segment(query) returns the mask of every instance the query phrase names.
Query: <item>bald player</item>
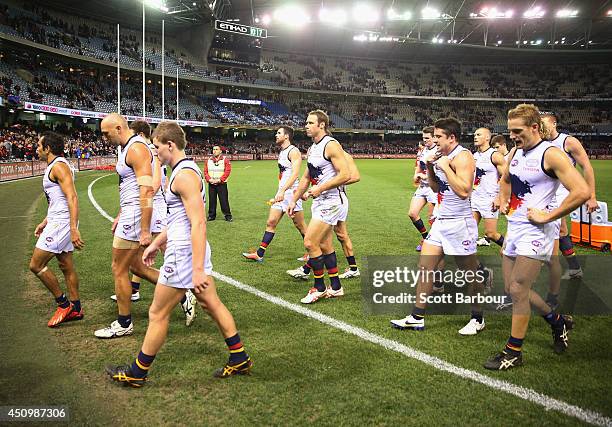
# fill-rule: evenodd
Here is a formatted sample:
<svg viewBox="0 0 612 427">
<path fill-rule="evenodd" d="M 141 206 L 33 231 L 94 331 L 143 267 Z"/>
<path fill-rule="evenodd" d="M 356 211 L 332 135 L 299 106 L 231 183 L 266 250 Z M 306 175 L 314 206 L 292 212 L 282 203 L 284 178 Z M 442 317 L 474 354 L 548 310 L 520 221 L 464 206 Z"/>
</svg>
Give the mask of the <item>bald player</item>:
<svg viewBox="0 0 612 427">
<path fill-rule="evenodd" d="M 131 302 L 132 288 L 129 276 L 130 271 L 152 283 L 157 283 L 159 271 L 144 265 L 141 259 L 145 248 L 152 242 L 151 223 L 153 208 L 153 172 L 154 156 L 146 140 L 130 130 L 124 117 L 115 112 L 105 117 L 100 125 L 104 139 L 120 147 L 116 168 L 119 178 L 120 212 L 114 221 L 111 230 L 114 235 L 112 253 L 112 268 L 115 284 L 115 293 L 117 298 L 118 316 L 109 326 L 95 331 L 95 336 L 102 339 L 110 339 L 131 335 L 133 331 L 131 312 Z"/>
<path fill-rule="evenodd" d="M 476 242 L 480 245 L 489 245 L 489 241 L 493 241 L 501 247 L 504 241 L 503 236 L 497 231 L 498 211 L 494 210 L 493 206 L 499 192 L 498 178 L 503 174 L 505 162 L 503 155 L 496 150 L 490 145 L 491 137 L 491 133 L 489 129 L 485 128 L 478 128 L 474 134 L 474 143 L 476 150 L 474 157 L 476 164 L 476 168 L 471 199 L 471 205 L 474 217 L 477 223 L 484 219 L 485 236 L 484 241 Z"/>
</svg>

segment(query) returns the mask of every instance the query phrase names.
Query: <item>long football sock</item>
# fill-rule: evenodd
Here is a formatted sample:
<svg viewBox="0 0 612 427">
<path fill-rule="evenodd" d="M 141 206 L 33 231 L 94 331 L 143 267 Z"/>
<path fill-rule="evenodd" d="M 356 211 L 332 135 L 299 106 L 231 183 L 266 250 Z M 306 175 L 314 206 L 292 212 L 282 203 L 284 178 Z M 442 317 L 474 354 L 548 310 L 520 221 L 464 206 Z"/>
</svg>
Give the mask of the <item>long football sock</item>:
<svg viewBox="0 0 612 427">
<path fill-rule="evenodd" d="M 332 253 L 324 255 L 324 264 L 327 269 L 331 284 L 331 288 L 334 290 L 337 290 L 341 288 L 341 284 L 338 275 L 337 260 L 336 253 L 332 251 Z"/>
<path fill-rule="evenodd" d="M 155 355 L 147 355 L 140 350 L 139 356 L 133 362 L 131 367 L 131 371 L 135 378 L 145 378 L 147 375 L 149 370 L 152 363 L 155 358 Z"/>
<path fill-rule="evenodd" d="M 263 236 L 262 241 L 258 249 L 257 250 L 257 254 L 259 257 L 263 257 L 268 246 L 270 244 L 274 237 L 275 233 L 266 231 L 265 232 Z"/>
<path fill-rule="evenodd" d="M 559 247 L 568 264 L 569 268 L 573 270 L 577 270 L 582 269 L 577 259 L 571 239 L 569 236 L 564 236 L 559 238 Z"/>
<path fill-rule="evenodd" d="M 417 221 L 413 221 L 413 225 L 414 225 L 422 236 L 423 239 L 427 238 L 428 233 L 423 223 L 422 219 L 419 218 Z"/>
<path fill-rule="evenodd" d="M 311 258 L 309 262 L 312 268 L 314 276 L 314 287 L 320 292 L 325 291 L 324 276 L 324 255 L 319 256 L 314 258 Z"/>
<path fill-rule="evenodd" d="M 224 340 L 227 345 L 230 353 L 229 358 L 229 363 L 233 365 L 237 364 L 246 360 L 248 356 L 241 341 L 239 334 L 237 334 Z"/>
</svg>

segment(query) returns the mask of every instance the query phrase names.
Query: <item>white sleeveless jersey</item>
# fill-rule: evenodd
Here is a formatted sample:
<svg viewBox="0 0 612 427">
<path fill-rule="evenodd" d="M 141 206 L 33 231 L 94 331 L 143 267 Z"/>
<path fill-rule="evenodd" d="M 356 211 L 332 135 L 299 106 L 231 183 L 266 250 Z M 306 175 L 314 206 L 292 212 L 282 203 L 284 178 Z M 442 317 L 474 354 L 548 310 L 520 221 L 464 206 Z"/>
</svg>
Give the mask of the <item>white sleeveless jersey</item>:
<svg viewBox="0 0 612 427">
<path fill-rule="evenodd" d="M 69 209 L 66 197 L 59 184 L 59 183 L 50 179 L 50 173 L 54 166 L 59 163 L 65 163 L 69 168 L 74 180 L 74 171 L 68 161 L 63 157 L 57 157 L 46 167 L 43 178 L 43 190 L 47 199 L 48 203 L 47 219 L 49 222 L 60 221 L 70 221 L 70 216 Z"/>
<path fill-rule="evenodd" d="M 178 162 L 174 167 L 171 175 L 169 179 L 168 189 L 165 193 L 165 199 L 168 211 L 167 222 L 167 243 L 168 247 L 173 246 L 187 246 L 191 245 L 191 225 L 181 198 L 171 190 L 173 181 L 179 172 L 185 169 L 192 169 L 199 177 L 202 181 L 202 174 L 197 165 L 192 159 L 185 158 Z M 201 196 L 205 202 L 206 197 L 203 183 L 201 182 Z"/>
<path fill-rule="evenodd" d="M 165 210 L 166 206 L 164 195 L 164 190 L 167 178 L 165 174 L 167 173 L 165 165 L 160 165 L 161 173 L 161 184 L 159 190 L 155 194 L 153 200 L 154 207 L 158 207 Z M 153 143 L 148 144 L 149 148 L 154 156 L 157 157 L 157 149 Z M 154 167 L 154 159 L 152 162 L 152 167 Z M 152 169 L 152 174 L 156 173 Z"/>
<path fill-rule="evenodd" d="M 472 198 L 489 198 L 497 195 L 499 191 L 498 183 L 499 179 L 497 168 L 493 163 L 492 158 L 493 154 L 497 151 L 491 147 L 483 152 L 477 151 L 474 154 L 476 165 L 475 175 L 473 185 Z"/>
<path fill-rule="evenodd" d="M 293 171 L 292 164 L 291 160 L 289 159 L 289 155 L 293 150 L 297 150 L 299 154 L 299 149 L 293 145 L 289 145 L 279 153 L 278 159 L 279 177 L 279 189 L 285 185 L 290 177 Z M 299 180 L 296 178 L 295 182 L 288 189 L 293 189 L 297 188 Z"/>
<path fill-rule="evenodd" d="M 146 140 L 137 135 L 133 135 L 125 146 L 119 150 L 116 171 L 119 175 L 120 207 L 140 207 L 140 191 L 136 180 L 136 176 L 132 167 L 128 166 L 126 162 L 127 153 L 133 144 L 137 143 L 141 143 L 146 147 L 151 157 L 151 162 L 153 165 L 153 155 Z"/>
<path fill-rule="evenodd" d="M 436 181 L 439 187 L 438 192 L 438 213 L 437 218 L 441 219 L 472 218 L 472 211 L 470 198 L 462 199 L 454 192 L 450 186 L 446 174 L 438 167 L 436 162 L 434 166 Z M 468 152 L 471 155 L 470 151 L 458 144 L 447 156 L 451 161 L 459 154 L 464 151 Z"/>
<path fill-rule="evenodd" d="M 557 137 L 554 139 L 550 141 L 550 144 L 562 150 L 566 155 L 567 156 L 574 167 L 576 166 L 576 161 L 570 153 L 566 151 L 565 146 L 566 139 L 570 136 L 569 135 L 564 133 L 559 133 Z"/>
<path fill-rule="evenodd" d="M 559 185 L 558 179 L 548 174 L 543 167 L 545 151 L 554 146 L 549 142 L 540 141 L 537 145 L 526 151 L 518 148 L 510 162 L 509 170 L 511 185 L 511 196 L 508 216 L 508 222 L 519 223 L 528 223 L 527 208 L 534 208 L 550 211 L 555 202 L 555 194 Z"/>
<path fill-rule="evenodd" d="M 418 166 L 421 172 L 427 174 L 427 166 L 425 160 L 430 154 L 437 151 L 437 147 L 434 143 L 430 148 L 424 146 L 417 158 L 418 162 Z M 428 178 L 424 178 L 420 180 L 419 185 L 421 187 L 428 187 L 429 185 Z"/>
<path fill-rule="evenodd" d="M 315 143 L 309 148 L 307 158 L 310 181 L 312 185 L 319 185 L 329 181 L 335 177 L 337 173 L 331 161 L 325 157 L 324 153 L 326 147 L 329 142 L 335 139 L 326 134 L 319 142 Z M 323 192 L 315 199 L 319 201 L 342 203 L 341 189 L 334 188 Z"/>
</svg>

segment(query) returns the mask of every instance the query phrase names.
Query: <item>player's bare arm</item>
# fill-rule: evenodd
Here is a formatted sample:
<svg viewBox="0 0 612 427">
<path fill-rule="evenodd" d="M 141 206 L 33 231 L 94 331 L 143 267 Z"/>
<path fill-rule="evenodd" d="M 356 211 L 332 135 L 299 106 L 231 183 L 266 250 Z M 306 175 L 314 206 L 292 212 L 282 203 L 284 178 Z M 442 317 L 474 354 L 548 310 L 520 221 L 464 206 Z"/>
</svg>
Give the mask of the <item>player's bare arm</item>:
<svg viewBox="0 0 612 427">
<path fill-rule="evenodd" d="M 544 157 L 544 167 L 547 172 L 556 175 L 559 180 L 568 190 L 569 194 L 563 201 L 560 206 L 550 212 L 546 212 L 538 209 L 528 208 L 528 219 L 535 224 L 542 224 L 550 222 L 563 217 L 588 200 L 590 193 L 588 185 L 577 169 L 572 166 L 563 152 L 556 147 L 552 147 L 546 151 Z"/>
<path fill-rule="evenodd" d="M 70 215 L 70 226 L 71 240 L 75 248 L 80 250 L 84 245 L 78 228 L 79 208 L 78 199 L 71 170 L 69 166 L 63 162 L 59 162 L 52 168 L 50 175 L 50 179 L 57 181 L 66 198 Z"/>
<path fill-rule="evenodd" d="M 456 156 L 452 161 L 446 156 L 441 157 L 437 162 L 438 166 L 443 170 L 447 177 L 449 185 L 454 192 L 462 199 L 466 199 L 470 196 L 472 189 L 475 170 L 475 162 L 470 152 L 464 151 Z"/>
<path fill-rule="evenodd" d="M 289 159 L 292 165 L 292 173 L 289 178 L 283 186 L 283 187 L 279 189 L 275 197 L 275 202 L 280 202 L 284 199 L 284 195 L 286 191 L 290 188 L 298 177 L 300 168 L 301 168 L 302 158 L 300 151 L 296 149 L 291 151 L 289 155 Z"/>
<path fill-rule="evenodd" d="M 172 191 L 180 195 L 183 204 L 191 225 L 192 263 L 194 292 L 199 293 L 212 284 L 212 278 L 206 274 L 204 270 L 206 247 L 206 224 L 204 215 L 205 209 L 204 201 L 201 196 L 201 188 L 202 182 L 199 176 L 194 172 L 188 169 L 184 169 L 178 173 L 174 180 Z"/>
<path fill-rule="evenodd" d="M 588 212 L 591 213 L 595 211 L 598 207 L 596 198 L 595 181 L 595 177 L 593 168 L 586 152 L 584 148 L 578 139 L 570 135 L 565 142 L 568 151 L 576 161 L 576 162 L 583 170 L 584 179 L 589 187 L 590 192 L 590 196 L 586 203 Z"/>
<path fill-rule="evenodd" d="M 141 215 L 141 227 L 140 244 L 146 246 L 150 244 L 152 239 L 150 229 L 153 206 L 153 198 L 154 194 L 153 189 L 151 159 L 151 155 L 148 149 L 142 144 L 133 144 L 126 157 L 126 163 L 133 168 L 139 187 Z"/>
<path fill-rule="evenodd" d="M 352 156 L 345 151 L 344 150 L 344 155 L 346 159 L 349 169 L 349 178 L 347 182 L 344 184 L 349 185 L 360 181 L 360 173 Z"/>
</svg>

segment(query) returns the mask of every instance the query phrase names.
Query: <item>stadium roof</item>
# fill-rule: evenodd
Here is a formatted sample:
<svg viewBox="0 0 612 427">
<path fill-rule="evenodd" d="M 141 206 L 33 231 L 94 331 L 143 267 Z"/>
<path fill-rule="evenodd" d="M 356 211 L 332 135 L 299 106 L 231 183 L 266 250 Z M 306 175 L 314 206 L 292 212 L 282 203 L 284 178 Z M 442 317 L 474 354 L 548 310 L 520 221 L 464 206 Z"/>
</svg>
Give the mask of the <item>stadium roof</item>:
<svg viewBox="0 0 612 427">
<path fill-rule="evenodd" d="M 262 46 L 278 49 L 292 49 L 302 44 L 304 48 L 334 44 L 334 50 L 345 49 L 354 50 L 354 45 L 370 45 L 416 43 L 516 48 L 528 50 L 587 50 L 612 49 L 612 0 L 579 1 L 523 0 L 490 1 L 482 0 L 381 0 L 345 1 L 303 0 L 293 2 L 285 0 L 144 0 L 147 5 L 147 18 L 152 28 L 160 27 L 160 19 L 165 19 L 169 32 L 196 23 L 208 23 L 216 19 L 229 20 L 248 25 L 268 28 L 269 37 Z M 47 0 L 48 5 L 70 12 L 91 15 L 110 22 L 129 23 L 138 28 L 142 18 L 142 0 L 91 0 L 81 5 L 70 0 Z M 364 48 L 363 50 L 388 50 L 388 48 Z"/>
</svg>

